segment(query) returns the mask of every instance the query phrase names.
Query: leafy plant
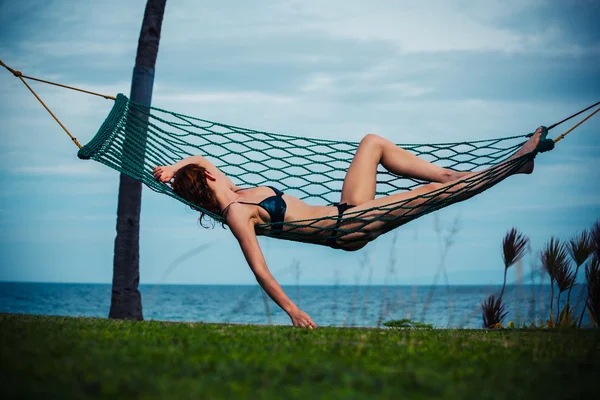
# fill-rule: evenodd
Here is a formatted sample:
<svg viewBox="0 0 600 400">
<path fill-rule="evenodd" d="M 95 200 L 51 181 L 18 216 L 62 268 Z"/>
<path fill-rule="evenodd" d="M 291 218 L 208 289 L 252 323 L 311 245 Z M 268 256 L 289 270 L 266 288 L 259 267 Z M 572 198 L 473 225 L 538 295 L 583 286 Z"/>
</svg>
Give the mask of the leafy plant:
<svg viewBox="0 0 600 400">
<path fill-rule="evenodd" d="M 579 321 L 579 326 L 581 326 L 584 310 L 587 309 L 593 324 L 597 327 L 600 326 L 599 318 L 600 304 L 600 284 L 598 281 L 600 278 L 599 266 L 600 262 L 600 220 L 597 220 L 592 227 L 590 233 L 593 256 L 590 263 L 586 268 L 586 278 L 587 294 L 585 303 Z"/>
<path fill-rule="evenodd" d="M 575 280 L 578 275 L 580 267 L 586 262 L 593 250 L 592 236 L 588 230 L 584 229 L 581 233 L 570 240 L 567 246 L 568 251 L 576 266 L 574 274 Z M 565 305 L 566 313 L 570 318 L 573 311 L 570 307 L 571 295 L 571 291 L 574 285 L 572 285 L 568 290 L 566 307 Z M 585 304 L 583 308 L 585 309 Z"/>
<path fill-rule="evenodd" d="M 575 282 L 575 276 L 574 272 L 571 268 L 570 263 L 566 262 L 558 266 L 555 272 L 555 279 L 557 283 L 559 290 L 558 297 L 557 306 L 560 310 L 560 302 L 561 294 L 571 289 Z M 568 315 L 569 311 L 569 306 L 568 301 L 564 306 L 564 310 Z M 557 316 L 556 322 L 559 323 L 561 316 L 564 312 L 560 312 Z"/>
<path fill-rule="evenodd" d="M 587 294 L 586 305 L 593 323 L 595 327 L 600 326 L 600 260 L 598 257 L 594 256 L 591 262 L 586 267 Z"/>
<path fill-rule="evenodd" d="M 508 313 L 506 306 L 502 301 L 502 297 L 495 298 L 493 294 L 482 304 L 483 327 L 487 329 L 503 328 L 502 322 Z"/>
<path fill-rule="evenodd" d="M 585 263 L 585 262 L 593 251 L 594 250 L 592 240 L 592 236 L 588 230 L 584 229 L 579 235 L 575 235 L 568 243 L 567 248 L 569 254 L 575 263 L 578 267 Z"/>
<path fill-rule="evenodd" d="M 592 247 L 595 255 L 598 260 L 600 260 L 600 220 L 597 220 L 592 227 L 591 230 Z"/>
<path fill-rule="evenodd" d="M 545 322 L 539 321 L 532 314 L 529 326 L 524 320 L 521 324 L 523 328 L 528 327 L 532 328 L 581 327 L 584 311 L 588 311 L 591 321 L 591 325 L 598 327 L 600 316 L 600 220 L 597 220 L 590 230 L 585 229 L 565 243 L 552 236 L 549 241 L 545 244 L 540 254 L 542 270 L 546 272 L 550 279 L 550 306 L 549 317 Z M 505 236 L 502 244 L 504 268 L 504 279 L 502 289 L 498 298 L 492 295 L 481 304 L 484 328 L 504 328 L 504 319 L 509 312 L 502 300 L 505 292 L 508 269 L 523 258 L 530 242 L 528 238 L 513 227 Z M 575 310 L 579 308 L 577 304 L 571 307 L 571 292 L 576 283 L 579 269 L 585 265 L 587 295 L 579 317 L 574 316 Z M 555 285 L 558 289 L 556 313 L 554 315 Z M 567 295 L 565 304 L 561 306 L 561 298 L 566 291 Z M 505 327 L 514 328 L 518 325 L 511 321 Z"/>
<path fill-rule="evenodd" d="M 541 258 L 542 266 L 548 274 L 550 278 L 551 289 L 550 310 L 550 322 L 553 318 L 554 284 L 557 280 L 557 275 L 566 273 L 564 271 L 568 266 L 568 254 L 565 245 L 553 236 L 545 246 L 541 254 Z"/>
<path fill-rule="evenodd" d="M 529 240 L 526 236 L 519 232 L 513 227 L 506 235 L 503 240 L 503 259 L 505 268 L 504 271 L 504 278 L 502 290 L 498 299 L 502 299 L 505 289 L 508 269 L 513 265 L 522 259 L 525 253 Z"/>
</svg>

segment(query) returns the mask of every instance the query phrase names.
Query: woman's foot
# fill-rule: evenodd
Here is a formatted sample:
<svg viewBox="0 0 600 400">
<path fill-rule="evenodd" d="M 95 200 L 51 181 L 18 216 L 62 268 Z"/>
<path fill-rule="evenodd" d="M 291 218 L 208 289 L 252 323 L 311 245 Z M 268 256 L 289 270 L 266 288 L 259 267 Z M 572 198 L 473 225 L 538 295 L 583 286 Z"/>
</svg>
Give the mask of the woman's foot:
<svg viewBox="0 0 600 400">
<path fill-rule="evenodd" d="M 542 128 L 540 126 L 534 134 L 509 160 L 511 160 L 534 151 L 537 147 L 541 137 Z M 443 178 L 438 182 L 443 183 L 449 183 L 458 181 L 469 177 L 478 173 L 479 172 L 448 170 L 445 170 Z M 534 168 L 534 163 L 533 159 L 526 163 L 515 172 L 517 174 L 529 174 L 533 172 Z"/>
<path fill-rule="evenodd" d="M 539 143 L 542 131 L 541 127 L 536 130 L 534 134 L 510 159 L 514 159 L 526 154 L 533 152 L 537 147 Z M 529 174 L 533 172 L 534 168 L 534 161 L 535 160 L 531 159 L 515 172 L 518 174 Z"/>
</svg>

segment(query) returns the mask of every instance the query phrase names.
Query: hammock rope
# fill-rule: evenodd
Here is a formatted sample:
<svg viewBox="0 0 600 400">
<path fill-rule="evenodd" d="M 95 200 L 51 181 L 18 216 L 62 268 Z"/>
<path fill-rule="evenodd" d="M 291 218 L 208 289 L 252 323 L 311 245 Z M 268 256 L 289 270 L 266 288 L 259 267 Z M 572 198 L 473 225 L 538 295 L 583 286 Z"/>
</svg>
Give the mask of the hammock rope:
<svg viewBox="0 0 600 400">
<path fill-rule="evenodd" d="M 273 184 L 303 200 L 311 200 L 323 205 L 330 205 L 339 200 L 343 180 L 359 143 L 295 136 L 255 130 L 207 120 L 134 102 L 121 93 L 114 97 L 57 84 L 59 86 L 115 100 L 112 109 L 94 137 L 83 148 L 22 78 L 32 79 L 45 83 L 54 83 L 25 76 L 0 62 L 4 66 L 24 83 L 80 148 L 77 156 L 81 159 L 92 159 L 142 182 L 152 190 L 170 196 L 222 223 L 223 217 L 188 202 L 174 193 L 169 185 L 156 181 L 152 175 L 152 167 L 159 165 L 170 165 L 186 157 L 198 154 L 204 156 L 231 178 L 235 185 L 252 187 Z M 533 133 L 521 135 L 463 142 L 428 144 L 398 144 L 403 148 L 424 159 L 446 168 L 465 171 L 487 168 L 467 178 L 433 191 L 379 207 L 359 211 L 347 210 L 340 221 L 337 216 L 256 225 L 264 234 L 284 239 L 317 242 L 328 239 L 335 239 L 342 242 L 353 233 L 364 232 L 367 226 L 374 223 L 392 221 L 402 224 L 455 202 L 477 189 L 486 189 L 520 168 L 541 152 L 551 150 L 557 142 L 600 110 L 596 110 L 569 130 L 553 140 L 546 138 L 548 130 L 600 104 L 599 102 L 543 130 L 543 136 L 537 149 L 532 153 L 507 161 Z M 395 175 L 380 167 L 377 172 L 376 197 L 411 190 L 427 182 Z M 282 230 L 270 229 L 275 225 L 284 225 Z"/>
<path fill-rule="evenodd" d="M 152 190 L 173 197 L 194 209 L 201 211 L 218 221 L 223 221 L 222 217 L 201 208 L 177 196 L 168 185 L 157 181 L 151 174 L 152 167 L 158 165 L 170 165 L 183 158 L 198 154 L 207 158 L 231 178 L 236 185 L 252 187 L 273 184 L 285 188 L 286 193 L 294 195 L 301 199 L 325 205 L 338 201 L 344 178 L 359 143 L 293 136 L 254 130 L 197 118 L 133 102 L 120 93 L 111 111 L 93 139 L 78 152 L 80 159 L 92 159 L 141 181 Z M 353 212 L 352 209 L 345 211 L 341 226 L 336 226 L 338 216 L 256 225 L 267 235 L 286 239 L 306 241 L 314 238 L 343 240 L 344 236 L 363 231 L 368 225 L 378 221 L 408 221 L 452 203 L 457 198 L 488 180 L 492 182 L 521 167 L 533 157 L 522 157 L 503 164 L 526 140 L 528 135 L 464 142 L 429 144 L 400 144 L 404 148 L 423 158 L 448 168 L 472 171 L 482 167 L 493 167 L 470 178 L 439 190 L 380 207 Z M 419 180 L 398 176 L 380 168 L 378 172 L 376 194 L 382 196 L 413 189 L 425 183 Z M 282 230 L 268 229 L 275 225 L 284 225 Z"/>
</svg>

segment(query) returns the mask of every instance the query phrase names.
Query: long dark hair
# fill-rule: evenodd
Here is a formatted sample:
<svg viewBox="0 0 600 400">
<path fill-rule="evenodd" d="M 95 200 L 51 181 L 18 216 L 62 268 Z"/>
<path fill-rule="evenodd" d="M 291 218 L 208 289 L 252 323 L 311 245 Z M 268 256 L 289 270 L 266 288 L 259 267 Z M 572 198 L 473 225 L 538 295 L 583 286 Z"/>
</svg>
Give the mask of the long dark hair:
<svg viewBox="0 0 600 400">
<path fill-rule="evenodd" d="M 174 177 L 172 184 L 172 188 L 175 193 L 187 201 L 196 205 L 201 208 L 217 215 L 221 215 L 221 211 L 215 195 L 211 188 L 208 186 L 205 172 L 208 171 L 205 168 L 196 164 L 189 164 L 178 170 Z M 199 219 L 200 225 L 205 228 L 214 227 L 215 220 L 201 210 Z M 204 223 L 205 218 L 208 221 L 206 227 Z"/>
</svg>

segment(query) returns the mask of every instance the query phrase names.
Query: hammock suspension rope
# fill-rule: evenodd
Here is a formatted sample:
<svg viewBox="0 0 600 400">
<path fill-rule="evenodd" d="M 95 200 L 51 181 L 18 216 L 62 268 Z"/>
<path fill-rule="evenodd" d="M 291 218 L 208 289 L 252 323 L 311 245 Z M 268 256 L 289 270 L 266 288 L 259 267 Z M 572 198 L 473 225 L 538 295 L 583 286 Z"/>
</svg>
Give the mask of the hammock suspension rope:
<svg viewBox="0 0 600 400">
<path fill-rule="evenodd" d="M 254 130 L 211 121 L 133 102 L 124 95 L 110 96 L 27 76 L 0 61 L 0 64 L 21 80 L 79 148 L 78 156 L 82 159 L 92 159 L 141 181 L 152 190 L 168 195 L 219 221 L 224 221 L 222 216 L 199 207 L 176 195 L 169 186 L 154 179 L 151 172 L 154 166 L 171 164 L 185 157 L 200 154 L 208 158 L 239 186 L 259 186 L 274 182 L 285 187 L 287 192 L 304 200 L 311 199 L 327 204 L 335 203 L 338 198 L 346 171 L 358 146 L 356 142 L 331 140 L 293 136 Z M 551 150 L 555 144 L 600 110 L 596 109 L 584 119 L 553 140 L 546 138 L 548 131 L 569 120 L 598 106 L 598 102 L 546 128 L 536 151 L 521 157 L 507 160 L 532 134 L 464 142 L 429 144 L 399 144 L 406 150 L 446 168 L 470 171 L 483 167 L 487 169 L 441 189 L 383 206 L 359 211 L 347 210 L 339 221 L 337 216 L 257 225 L 266 235 L 292 240 L 310 241 L 316 236 L 326 239 L 335 239 L 341 242 L 350 234 L 363 231 L 366 226 L 379 221 L 394 221 L 404 223 L 451 204 L 475 188 L 486 189 L 520 168 L 541 152 Z M 113 100 L 114 104 L 108 116 L 96 134 L 85 146 L 81 146 L 24 79 L 29 79 Z M 427 182 L 398 176 L 379 167 L 377 181 L 376 195 L 383 196 L 415 188 Z M 284 226 L 283 230 L 269 229 L 277 224 Z"/>
</svg>

